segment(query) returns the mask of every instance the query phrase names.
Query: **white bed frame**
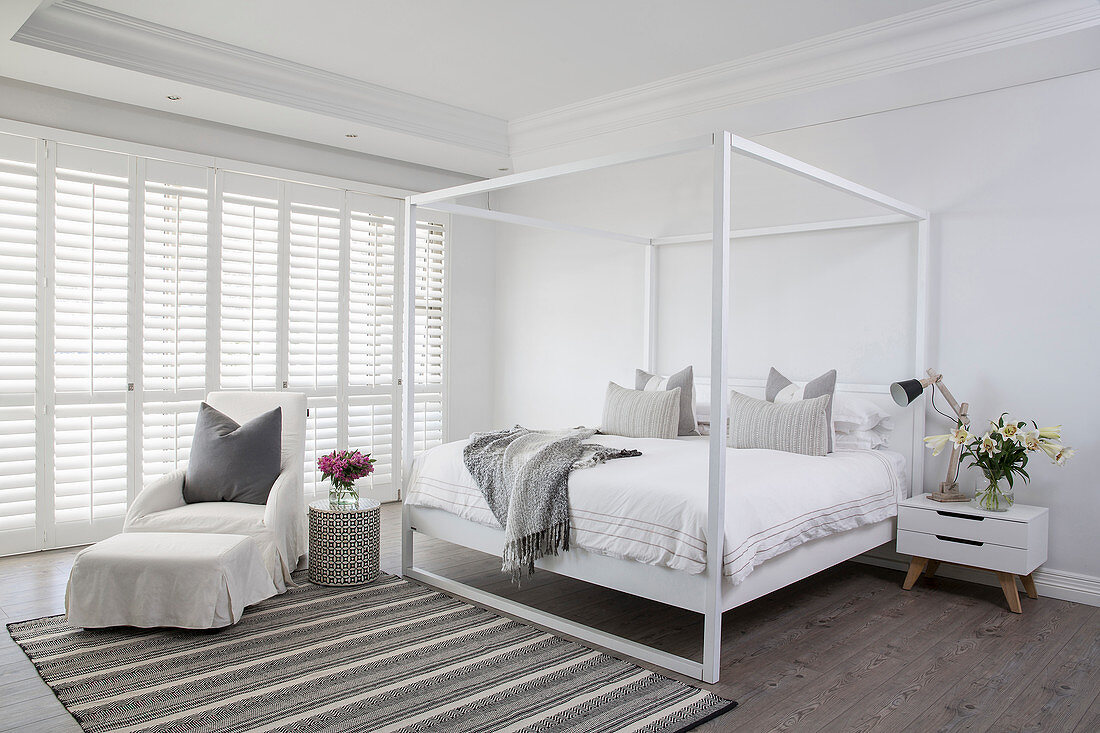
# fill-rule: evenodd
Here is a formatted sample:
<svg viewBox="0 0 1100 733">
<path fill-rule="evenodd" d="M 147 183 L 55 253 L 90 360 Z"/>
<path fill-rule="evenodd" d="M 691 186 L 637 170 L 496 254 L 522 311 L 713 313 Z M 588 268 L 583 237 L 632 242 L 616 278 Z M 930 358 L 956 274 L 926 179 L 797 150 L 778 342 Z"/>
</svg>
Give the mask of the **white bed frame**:
<svg viewBox="0 0 1100 733">
<path fill-rule="evenodd" d="M 928 290 L 929 214 L 923 210 L 726 131 L 711 134 L 639 152 L 612 155 L 520 173 L 411 196 L 405 201 L 401 227 L 404 244 L 405 314 L 415 314 L 416 217 L 418 208 L 634 243 L 643 248 L 645 263 L 644 363 L 653 372 L 656 360 L 656 247 L 678 243 L 712 241 L 712 305 L 710 421 L 717 426 L 726 424 L 729 378 L 727 366 L 730 246 L 735 238 L 897 224 L 917 225 L 917 271 L 914 375 L 925 367 Z M 417 533 L 499 556 L 503 548 L 503 531 L 461 519 L 441 510 L 405 505 L 402 516 L 402 575 L 485 606 L 605 648 L 710 683 L 719 680 L 722 613 L 893 540 L 893 518 L 809 542 L 764 563 L 736 587 L 723 581 L 726 452 L 724 431 L 713 431 L 710 437 L 706 572 L 695 575 L 577 550 L 542 559 L 535 564 L 542 569 L 701 613 L 704 617 L 702 662 L 664 652 L 533 608 L 417 567 L 414 561 L 414 538 Z M 454 199 L 575 173 L 710 148 L 714 156 L 713 232 L 646 238 L 457 204 Z M 749 157 L 883 207 L 891 215 L 763 228 L 735 230 L 731 227 L 731 155 Z M 403 477 L 409 477 L 413 459 L 415 390 L 414 317 L 404 317 L 403 388 Z M 910 488 L 923 486 L 923 464 L 920 460 L 925 411 L 912 409 L 909 442 Z M 881 403 L 888 390 L 884 385 L 839 385 L 838 390 L 876 395 Z"/>
</svg>

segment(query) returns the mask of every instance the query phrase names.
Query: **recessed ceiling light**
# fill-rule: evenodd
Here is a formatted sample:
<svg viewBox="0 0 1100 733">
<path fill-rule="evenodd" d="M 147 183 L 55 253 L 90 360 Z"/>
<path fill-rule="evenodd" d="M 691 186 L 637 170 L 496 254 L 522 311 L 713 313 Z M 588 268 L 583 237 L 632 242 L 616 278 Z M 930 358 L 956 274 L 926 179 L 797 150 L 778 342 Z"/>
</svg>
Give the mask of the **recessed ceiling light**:
<svg viewBox="0 0 1100 733">
<path fill-rule="evenodd" d="M 497 171 L 505 172 L 509 170 L 507 167 L 502 167 L 497 169 L 499 170 Z"/>
<path fill-rule="evenodd" d="M 347 138 L 357 138 L 359 134 L 353 133 L 348 133 L 344 135 Z"/>
<path fill-rule="evenodd" d="M 177 101 L 181 100 L 181 97 L 177 95 L 169 95 L 165 98 L 171 101 Z"/>
</svg>

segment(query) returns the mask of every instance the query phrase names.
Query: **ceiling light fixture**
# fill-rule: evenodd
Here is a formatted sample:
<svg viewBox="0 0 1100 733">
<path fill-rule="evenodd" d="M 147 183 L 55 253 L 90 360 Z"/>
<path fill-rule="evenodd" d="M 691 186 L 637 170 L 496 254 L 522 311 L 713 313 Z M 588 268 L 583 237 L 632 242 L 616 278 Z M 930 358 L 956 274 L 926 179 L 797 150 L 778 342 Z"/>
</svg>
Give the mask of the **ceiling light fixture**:
<svg viewBox="0 0 1100 733">
<path fill-rule="evenodd" d="M 505 172 L 509 170 L 507 167 L 502 167 L 497 169 L 499 170 L 497 171 Z"/>
<path fill-rule="evenodd" d="M 177 95 L 169 95 L 165 98 L 171 101 L 180 101 L 181 97 Z"/>
<path fill-rule="evenodd" d="M 344 135 L 347 138 L 358 138 L 358 134 L 354 133 L 348 133 Z"/>
</svg>

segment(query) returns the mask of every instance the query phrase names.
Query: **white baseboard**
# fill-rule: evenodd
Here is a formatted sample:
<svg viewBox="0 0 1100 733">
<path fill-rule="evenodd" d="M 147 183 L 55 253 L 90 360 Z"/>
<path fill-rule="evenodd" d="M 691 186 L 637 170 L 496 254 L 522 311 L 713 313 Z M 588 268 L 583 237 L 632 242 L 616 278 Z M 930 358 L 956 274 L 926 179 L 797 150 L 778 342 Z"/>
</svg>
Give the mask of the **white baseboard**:
<svg viewBox="0 0 1100 733">
<path fill-rule="evenodd" d="M 1038 595 L 1052 598 L 1080 603 L 1092 606 L 1100 606 L 1100 577 L 1052 569 L 1041 568 L 1032 573 Z M 996 574 L 966 567 L 944 564 L 937 570 L 937 574 L 956 579 L 999 587 L 999 581 Z M 907 571 L 909 558 L 890 551 L 878 549 L 852 559 L 858 562 L 903 571 Z"/>
</svg>

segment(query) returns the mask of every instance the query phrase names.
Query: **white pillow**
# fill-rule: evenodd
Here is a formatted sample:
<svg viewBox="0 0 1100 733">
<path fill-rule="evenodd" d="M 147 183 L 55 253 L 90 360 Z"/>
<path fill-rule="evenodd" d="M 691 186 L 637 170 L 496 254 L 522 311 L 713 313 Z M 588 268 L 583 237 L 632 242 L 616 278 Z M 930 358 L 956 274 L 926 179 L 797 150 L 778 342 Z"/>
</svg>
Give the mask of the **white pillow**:
<svg viewBox="0 0 1100 733">
<path fill-rule="evenodd" d="M 836 433 L 835 448 L 839 450 L 870 450 L 888 445 L 887 435 L 878 429 L 867 431 L 856 431 L 848 433 Z"/>
<path fill-rule="evenodd" d="M 837 434 L 874 430 L 879 428 L 889 433 L 893 428 L 893 423 L 888 413 L 871 401 L 850 395 L 836 394 L 832 414 L 835 430 Z"/>
</svg>

